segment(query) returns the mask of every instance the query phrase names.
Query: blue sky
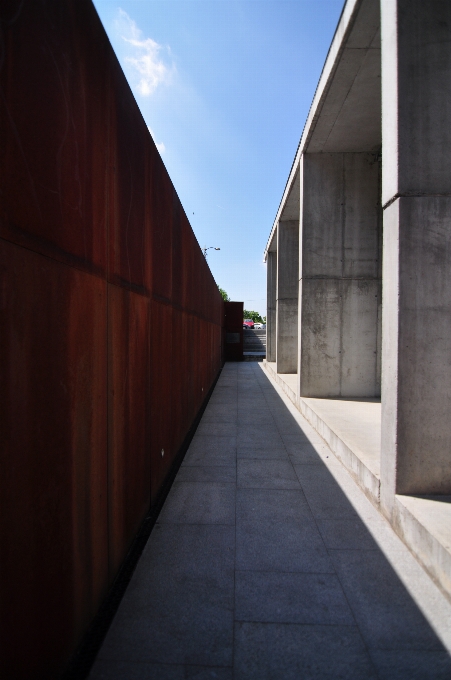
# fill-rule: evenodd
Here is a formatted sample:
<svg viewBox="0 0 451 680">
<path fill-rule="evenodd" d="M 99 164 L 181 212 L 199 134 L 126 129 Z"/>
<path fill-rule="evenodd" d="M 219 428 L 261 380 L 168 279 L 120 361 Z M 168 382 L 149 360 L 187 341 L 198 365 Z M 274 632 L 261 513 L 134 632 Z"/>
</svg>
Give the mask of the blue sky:
<svg viewBox="0 0 451 680">
<path fill-rule="evenodd" d="M 208 251 L 208 262 L 217 284 L 226 290 L 232 299 L 244 301 L 245 307 L 266 314 L 266 266 L 263 262 L 263 252 L 286 182 L 314 93 L 343 6 L 343 0 L 94 0 L 94 3 L 189 219 L 200 246 L 219 246 L 221 251 Z"/>
</svg>

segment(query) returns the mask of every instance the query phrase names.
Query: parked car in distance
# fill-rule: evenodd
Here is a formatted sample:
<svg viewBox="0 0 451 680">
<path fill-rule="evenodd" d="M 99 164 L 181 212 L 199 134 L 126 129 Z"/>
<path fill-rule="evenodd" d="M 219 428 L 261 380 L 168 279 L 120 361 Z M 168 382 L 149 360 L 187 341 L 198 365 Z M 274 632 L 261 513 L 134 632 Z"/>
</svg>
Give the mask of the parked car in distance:
<svg viewBox="0 0 451 680">
<path fill-rule="evenodd" d="M 265 325 L 263 323 L 257 322 L 255 323 L 254 324 L 254 329 L 264 329 L 265 327 Z"/>
<path fill-rule="evenodd" d="M 253 329 L 254 327 L 254 321 L 251 319 L 244 319 L 243 324 L 243 328 Z"/>
</svg>

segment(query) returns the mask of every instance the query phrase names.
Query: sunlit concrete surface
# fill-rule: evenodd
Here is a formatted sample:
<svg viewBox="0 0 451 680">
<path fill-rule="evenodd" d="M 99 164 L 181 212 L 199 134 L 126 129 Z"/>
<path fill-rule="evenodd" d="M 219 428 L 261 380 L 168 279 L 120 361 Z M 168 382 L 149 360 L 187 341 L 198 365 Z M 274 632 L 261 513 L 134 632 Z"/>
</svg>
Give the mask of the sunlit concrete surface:
<svg viewBox="0 0 451 680">
<path fill-rule="evenodd" d="M 349 400 L 339 400 L 304 398 L 305 403 L 322 418 L 346 445 L 355 452 L 364 463 L 375 475 L 379 477 L 380 463 L 380 419 L 381 409 L 380 402 Z"/>
<path fill-rule="evenodd" d="M 270 381 L 259 362 L 226 364 L 90 675 L 90 680 L 142 679 L 181 680 L 186 678 L 231 680 L 348 679 L 410 680 L 414 679 L 443 680 L 451 678 L 451 605 L 322 439 L 277 385 Z"/>
<path fill-rule="evenodd" d="M 264 365 L 269 374 L 278 384 L 316 430 L 326 441 L 334 453 L 355 477 L 358 482 L 376 503 L 379 503 L 381 436 L 381 400 L 371 399 L 323 399 L 297 396 L 297 374 L 277 374 L 275 362 L 265 362 Z"/>
<path fill-rule="evenodd" d="M 277 384 L 323 439 L 374 504 L 380 509 L 381 403 L 377 401 L 318 399 L 297 396 L 297 374 L 276 374 L 276 362 L 264 362 L 263 367 L 270 378 Z M 397 494 L 395 500 L 396 520 L 393 525 L 398 534 L 438 584 L 451 596 L 451 496 L 410 496 Z"/>
</svg>

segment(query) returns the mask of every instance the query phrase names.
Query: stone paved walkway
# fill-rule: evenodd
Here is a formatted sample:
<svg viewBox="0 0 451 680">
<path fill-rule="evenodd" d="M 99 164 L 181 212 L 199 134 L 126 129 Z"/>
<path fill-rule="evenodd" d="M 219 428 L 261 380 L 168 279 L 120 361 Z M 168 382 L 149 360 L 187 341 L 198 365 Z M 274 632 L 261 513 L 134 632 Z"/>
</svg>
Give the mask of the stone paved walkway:
<svg viewBox="0 0 451 680">
<path fill-rule="evenodd" d="M 451 672 L 451 606 L 435 586 L 315 432 L 263 372 L 261 363 L 226 364 L 128 589 L 90 675 L 90 680 L 232 680 L 323 680 L 327 679 L 450 680 Z"/>
</svg>

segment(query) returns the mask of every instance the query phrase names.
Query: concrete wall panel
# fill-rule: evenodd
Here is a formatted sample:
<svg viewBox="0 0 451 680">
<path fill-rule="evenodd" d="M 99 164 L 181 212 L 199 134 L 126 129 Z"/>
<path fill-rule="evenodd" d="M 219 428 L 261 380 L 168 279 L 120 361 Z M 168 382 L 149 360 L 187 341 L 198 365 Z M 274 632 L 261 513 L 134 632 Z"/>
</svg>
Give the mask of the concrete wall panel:
<svg viewBox="0 0 451 680">
<path fill-rule="evenodd" d="M 300 384 L 302 396 L 327 397 L 376 397 L 380 395 L 380 385 L 377 338 L 378 317 L 381 295 L 381 286 L 379 281 L 356 280 L 335 280 L 307 279 L 302 281 L 302 297 L 303 301 L 301 325 Z"/>
<path fill-rule="evenodd" d="M 343 154 L 306 154 L 303 158 L 303 173 L 302 242 L 303 260 L 300 275 L 304 277 L 341 277 L 343 253 L 342 254 L 343 236 L 342 230 L 344 215 L 343 177 Z"/>
<path fill-rule="evenodd" d="M 381 277 L 382 242 L 382 212 L 380 200 L 380 166 L 379 151 L 372 154 L 344 154 L 344 174 L 345 194 L 343 240 L 343 277 L 348 278 L 372 278 L 376 279 Z"/>
<path fill-rule="evenodd" d="M 354 278 L 358 277 L 375 278 L 379 277 L 381 242 L 381 218 L 379 173 L 380 169 L 378 155 L 377 151 L 375 154 L 359 153 L 329 154 L 308 154 L 304 156 L 304 176 L 302 230 L 302 276 L 337 277 Z"/>
<path fill-rule="evenodd" d="M 298 361 L 298 297 L 299 275 L 299 220 L 279 221 L 277 233 L 277 259 L 276 326 L 277 331 L 276 346 L 276 361 L 278 373 L 296 373 Z"/>
<path fill-rule="evenodd" d="M 378 312 L 381 299 L 381 285 L 380 281 L 356 280 L 342 282 L 341 287 L 342 318 L 341 322 L 342 326 L 347 332 L 342 334 L 341 348 L 341 397 L 380 397 L 380 378 L 378 374 L 380 347 L 377 343 L 378 327 Z"/>
<path fill-rule="evenodd" d="M 300 363 L 299 389 L 302 396 L 377 397 L 380 393 L 380 360 L 381 346 L 380 323 L 381 285 L 381 245 L 380 164 L 379 153 L 367 153 L 307 154 L 302 157 L 303 197 L 301 226 L 300 301 Z"/>
<path fill-rule="evenodd" d="M 272 362 L 276 360 L 276 321 L 277 317 L 276 313 L 277 287 L 277 251 L 268 253 L 267 260 L 267 341 L 266 349 L 268 361 Z"/>
<path fill-rule="evenodd" d="M 341 345 L 340 292 L 340 284 L 338 280 L 303 279 L 301 283 L 302 306 L 300 356 L 300 387 L 302 396 L 310 396 L 323 397 L 339 395 L 341 382 L 339 353 Z"/>
</svg>

